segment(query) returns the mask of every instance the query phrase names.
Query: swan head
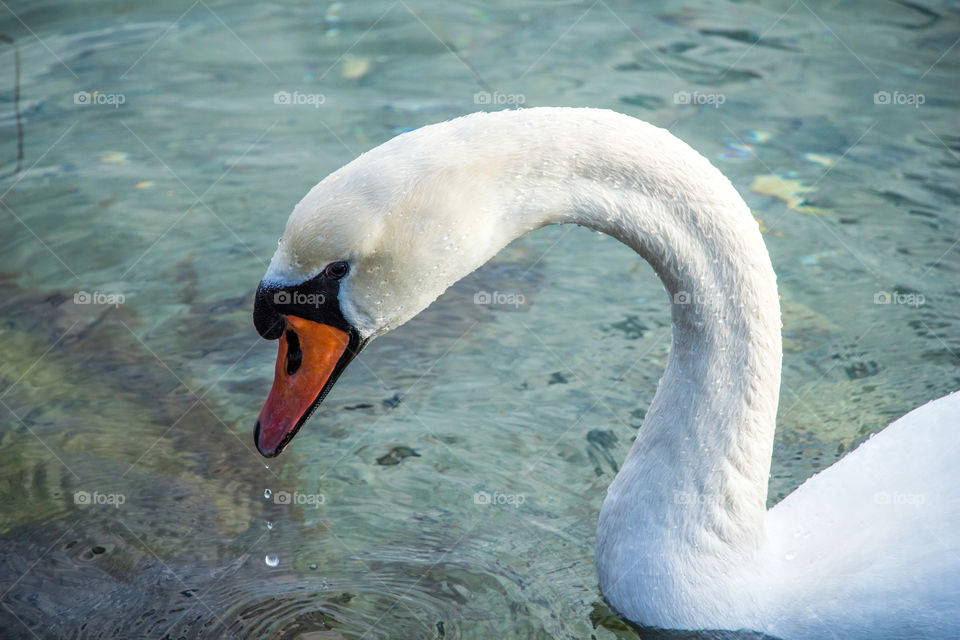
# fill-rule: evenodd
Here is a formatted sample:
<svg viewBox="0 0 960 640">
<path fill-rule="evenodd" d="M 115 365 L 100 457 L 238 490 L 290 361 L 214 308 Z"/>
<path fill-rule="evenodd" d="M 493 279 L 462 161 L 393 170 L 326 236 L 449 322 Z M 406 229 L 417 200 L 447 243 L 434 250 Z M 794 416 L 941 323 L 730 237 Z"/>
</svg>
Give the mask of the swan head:
<svg viewBox="0 0 960 640">
<path fill-rule="evenodd" d="M 321 181 L 295 206 L 255 298 L 254 323 L 261 337 L 280 340 L 273 386 L 255 427 L 254 439 L 261 454 L 269 458 L 280 453 L 323 399 L 345 367 L 370 340 L 400 325 L 424 309 L 455 281 L 476 269 L 519 233 L 489 219 L 496 207 L 495 196 L 477 184 L 475 168 L 451 162 L 451 158 L 470 156 L 450 149 L 457 141 L 444 140 L 444 123 L 404 134 L 370 151 Z M 449 153 L 436 154 L 437 145 L 445 145 Z"/>
</svg>

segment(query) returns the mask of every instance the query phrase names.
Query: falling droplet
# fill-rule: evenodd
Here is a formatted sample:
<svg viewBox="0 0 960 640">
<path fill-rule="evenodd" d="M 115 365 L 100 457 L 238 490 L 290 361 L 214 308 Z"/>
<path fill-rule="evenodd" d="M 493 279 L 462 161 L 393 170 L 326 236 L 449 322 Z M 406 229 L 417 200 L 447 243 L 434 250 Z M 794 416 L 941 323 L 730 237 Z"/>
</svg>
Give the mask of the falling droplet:
<svg viewBox="0 0 960 640">
<path fill-rule="evenodd" d="M 275 554 L 267 554 L 265 557 L 265 563 L 267 566 L 274 567 L 278 566 L 279 562 L 278 556 Z"/>
<path fill-rule="evenodd" d="M 265 488 L 263 495 L 265 500 L 266 499 L 270 499 L 272 495 L 272 491 L 268 488 L 266 490 Z"/>
<path fill-rule="evenodd" d="M 266 521 L 266 526 L 268 530 L 272 530 L 274 527 L 274 523 L 270 521 Z"/>
<path fill-rule="evenodd" d="M 311 570 L 316 570 L 318 567 L 318 565 L 314 563 L 312 563 L 308 565 L 308 568 Z"/>
</svg>

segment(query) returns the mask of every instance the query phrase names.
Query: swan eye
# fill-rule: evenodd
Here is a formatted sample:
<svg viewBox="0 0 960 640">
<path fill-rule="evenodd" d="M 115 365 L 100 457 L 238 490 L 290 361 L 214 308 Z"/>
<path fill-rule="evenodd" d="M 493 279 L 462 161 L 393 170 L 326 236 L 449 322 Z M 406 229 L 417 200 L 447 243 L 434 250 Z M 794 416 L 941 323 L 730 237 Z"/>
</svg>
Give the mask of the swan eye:
<svg viewBox="0 0 960 640">
<path fill-rule="evenodd" d="M 347 275 L 349 271 L 349 264 L 344 261 L 339 261 L 328 264 L 323 271 L 325 275 L 333 279 L 340 279 Z"/>
</svg>

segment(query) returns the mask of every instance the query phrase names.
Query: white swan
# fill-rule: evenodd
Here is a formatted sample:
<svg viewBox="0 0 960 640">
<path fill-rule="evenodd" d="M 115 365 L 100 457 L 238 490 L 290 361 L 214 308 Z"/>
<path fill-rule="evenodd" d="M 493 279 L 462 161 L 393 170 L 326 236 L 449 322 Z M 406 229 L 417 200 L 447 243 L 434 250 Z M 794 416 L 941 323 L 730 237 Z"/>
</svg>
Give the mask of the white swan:
<svg viewBox="0 0 960 640">
<path fill-rule="evenodd" d="M 704 158 L 664 129 L 606 110 L 538 108 L 468 116 L 406 133 L 370 151 L 317 184 L 295 208 L 256 297 L 255 324 L 264 337 L 281 338 L 274 385 L 256 427 L 255 442 L 265 456 L 277 455 L 320 401 L 348 361 L 367 341 L 411 319 L 457 280 L 483 264 L 514 238 L 546 224 L 575 223 L 612 235 L 636 250 L 659 273 L 672 303 L 672 342 L 669 360 L 641 430 L 602 507 L 596 541 L 596 564 L 602 594 L 621 615 L 641 625 L 673 629 L 749 629 L 784 638 L 945 638 L 960 634 L 960 392 L 930 403 L 905 416 L 767 511 L 766 500 L 781 369 L 780 313 L 774 272 L 755 220 L 729 181 Z"/>
</svg>

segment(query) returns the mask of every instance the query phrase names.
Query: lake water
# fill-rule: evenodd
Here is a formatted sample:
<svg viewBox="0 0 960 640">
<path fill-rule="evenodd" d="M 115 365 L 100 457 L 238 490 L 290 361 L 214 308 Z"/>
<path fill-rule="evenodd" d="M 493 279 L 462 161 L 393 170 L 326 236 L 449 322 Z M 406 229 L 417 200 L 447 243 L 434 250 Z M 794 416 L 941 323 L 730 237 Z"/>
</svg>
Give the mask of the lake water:
<svg viewBox="0 0 960 640">
<path fill-rule="evenodd" d="M 960 387 L 960 281 L 957 3 L 667 2 L 272 3 L 7 1 L 0 10 L 0 32 L 13 36 L 19 48 L 24 167 L 15 174 L 14 48 L 0 42 L 0 535 L 0 629 L 9 638 L 636 638 L 602 605 L 593 565 L 594 526 L 606 488 L 628 449 L 668 357 L 669 313 L 662 287 L 646 264 L 614 240 L 577 228 L 549 228 L 518 240 L 481 271 L 454 287 L 419 318 L 368 347 L 283 455 L 266 463 L 253 448 L 252 427 L 272 381 L 276 343 L 259 340 L 251 321 L 252 296 L 290 211 L 311 185 L 360 153 L 404 131 L 481 109 L 539 105 L 607 107 L 668 127 L 728 174 L 760 220 L 779 280 L 784 315 L 784 378 L 770 489 L 771 503 L 906 411 Z M 521 305 L 476 305 L 481 291 L 511 294 Z"/>
</svg>

